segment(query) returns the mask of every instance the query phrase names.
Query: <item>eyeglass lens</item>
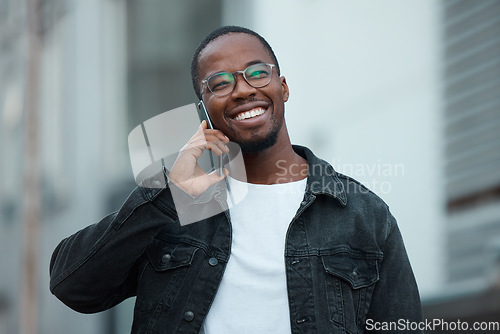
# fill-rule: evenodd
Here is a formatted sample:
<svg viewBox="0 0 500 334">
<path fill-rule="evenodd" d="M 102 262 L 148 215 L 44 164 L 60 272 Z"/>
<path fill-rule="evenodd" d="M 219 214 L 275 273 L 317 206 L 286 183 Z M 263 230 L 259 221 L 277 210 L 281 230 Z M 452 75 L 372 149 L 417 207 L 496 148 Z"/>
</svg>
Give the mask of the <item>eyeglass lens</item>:
<svg viewBox="0 0 500 334">
<path fill-rule="evenodd" d="M 269 84 L 272 74 L 272 67 L 268 64 L 262 63 L 249 66 L 243 72 L 243 76 L 249 85 L 255 88 L 259 88 Z M 236 81 L 234 75 L 229 72 L 220 72 L 208 78 L 207 83 L 209 90 L 215 95 L 220 96 L 228 94 L 233 91 Z"/>
</svg>

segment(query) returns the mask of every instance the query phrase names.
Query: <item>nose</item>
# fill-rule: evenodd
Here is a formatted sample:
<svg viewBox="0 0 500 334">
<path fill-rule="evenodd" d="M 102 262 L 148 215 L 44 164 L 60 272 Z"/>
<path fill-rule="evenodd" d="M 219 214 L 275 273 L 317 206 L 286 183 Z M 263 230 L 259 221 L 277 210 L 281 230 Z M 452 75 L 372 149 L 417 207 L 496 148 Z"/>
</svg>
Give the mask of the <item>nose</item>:
<svg viewBox="0 0 500 334">
<path fill-rule="evenodd" d="M 233 98 L 237 99 L 246 98 L 250 96 L 255 94 L 255 88 L 249 85 L 245 78 L 244 79 L 243 73 L 236 73 L 235 75 L 234 73 L 235 79 L 235 86 L 231 94 Z"/>
</svg>

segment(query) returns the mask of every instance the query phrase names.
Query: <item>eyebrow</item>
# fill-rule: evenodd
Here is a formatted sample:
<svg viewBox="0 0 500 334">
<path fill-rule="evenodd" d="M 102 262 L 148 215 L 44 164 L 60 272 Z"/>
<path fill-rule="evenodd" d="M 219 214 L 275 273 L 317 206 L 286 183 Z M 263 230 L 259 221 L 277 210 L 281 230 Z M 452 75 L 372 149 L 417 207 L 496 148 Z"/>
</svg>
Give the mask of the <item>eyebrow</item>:
<svg viewBox="0 0 500 334">
<path fill-rule="evenodd" d="M 250 66 L 256 64 L 264 63 L 266 62 L 259 59 L 257 59 L 246 63 L 245 65 L 245 69 Z M 208 75 L 204 80 L 212 76 L 213 75 L 228 72 L 233 73 L 231 72 L 226 70 L 222 70 Z M 243 68 L 242 70 L 244 70 Z"/>
<path fill-rule="evenodd" d="M 251 61 L 247 63 L 246 62 L 246 67 L 256 64 L 262 63 L 266 63 L 264 61 L 260 60 L 255 60 Z"/>
</svg>

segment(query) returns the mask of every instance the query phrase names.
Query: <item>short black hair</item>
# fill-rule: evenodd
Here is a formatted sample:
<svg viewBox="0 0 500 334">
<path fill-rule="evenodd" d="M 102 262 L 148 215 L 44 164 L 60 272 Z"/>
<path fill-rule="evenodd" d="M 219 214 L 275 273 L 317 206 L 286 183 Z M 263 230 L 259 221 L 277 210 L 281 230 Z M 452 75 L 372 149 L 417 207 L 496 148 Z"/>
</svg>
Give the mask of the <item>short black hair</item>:
<svg viewBox="0 0 500 334">
<path fill-rule="evenodd" d="M 223 26 L 216 29 L 207 35 L 200 43 L 196 49 L 193 56 L 191 66 L 191 74 L 193 87 L 196 94 L 199 99 L 201 99 L 201 94 L 199 82 L 199 57 L 201 52 L 213 41 L 219 37 L 235 33 L 242 33 L 250 35 L 256 37 L 260 42 L 273 60 L 277 70 L 278 75 L 280 75 L 280 71 L 278 62 L 273 50 L 267 41 L 260 35 L 254 31 L 247 28 L 242 27 L 238 26 Z"/>
</svg>

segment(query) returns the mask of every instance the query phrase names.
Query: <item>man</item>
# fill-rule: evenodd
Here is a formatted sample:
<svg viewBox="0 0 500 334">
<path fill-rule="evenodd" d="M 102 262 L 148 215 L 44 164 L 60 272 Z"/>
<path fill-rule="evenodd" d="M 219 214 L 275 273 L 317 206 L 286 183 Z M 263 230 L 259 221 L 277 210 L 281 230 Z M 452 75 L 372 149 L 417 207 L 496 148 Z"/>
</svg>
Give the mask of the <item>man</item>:
<svg viewBox="0 0 500 334">
<path fill-rule="evenodd" d="M 155 189 L 144 184 L 137 188 L 118 212 L 62 241 L 56 249 L 51 262 L 51 291 L 67 305 L 77 311 L 87 313 L 103 311 L 132 296 L 137 296 L 132 333 L 363 333 L 382 324 L 402 322 L 416 323 L 422 320 L 418 291 L 397 224 L 384 202 L 353 179 L 336 173 L 330 165 L 317 157 L 307 148 L 291 145 L 284 118 L 284 105 L 290 92 L 272 49 L 261 36 L 245 28 L 229 26 L 215 30 L 203 40 L 193 56 L 192 74 L 195 91 L 206 106 L 215 129 L 208 129 L 205 121 L 182 150 L 168 176 L 170 180 L 165 189 Z M 222 205 L 231 191 L 237 193 L 242 186 L 247 186 L 247 195 L 239 204 L 216 215 L 192 224 L 180 225 L 172 197 L 172 189 L 182 190 L 188 198 L 198 198 L 210 191 L 212 202 Z M 225 169 L 223 175 L 201 173 L 196 161 L 207 148 L 218 156 L 228 152 L 228 141 L 237 142 L 243 153 L 247 183 L 232 177 Z M 229 191 L 220 193 L 218 186 L 227 182 Z M 406 332 L 399 327 L 391 332 Z"/>
</svg>

